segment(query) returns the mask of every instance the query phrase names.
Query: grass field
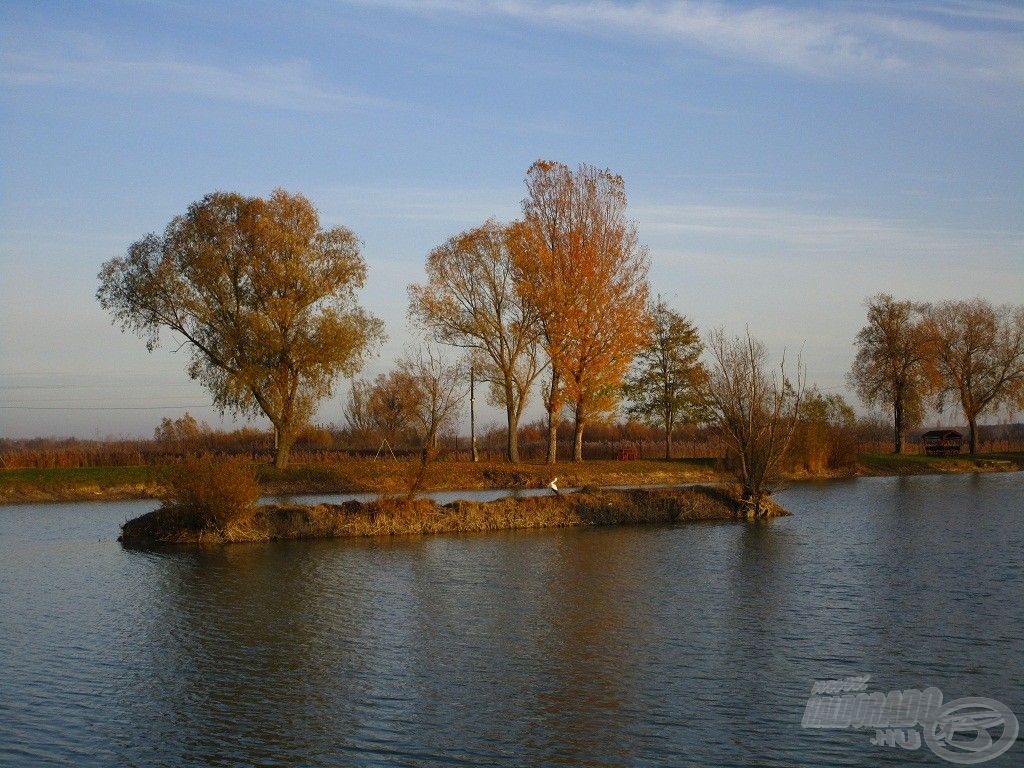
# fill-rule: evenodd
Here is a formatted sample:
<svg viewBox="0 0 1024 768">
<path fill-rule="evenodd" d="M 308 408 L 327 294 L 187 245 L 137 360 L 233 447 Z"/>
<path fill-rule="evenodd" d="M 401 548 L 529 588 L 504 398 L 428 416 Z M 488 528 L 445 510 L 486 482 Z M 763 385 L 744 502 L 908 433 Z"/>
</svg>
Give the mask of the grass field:
<svg viewBox="0 0 1024 768">
<path fill-rule="evenodd" d="M 588 461 L 581 464 L 561 463 L 553 467 L 542 463 L 511 465 L 501 462 L 440 461 L 430 466 L 424 480 L 423 490 L 543 487 L 557 476 L 559 487 L 654 485 L 722 480 L 714 459 L 679 459 L 675 460 Z M 0 470 L 0 503 L 156 498 L 161 494 L 162 468 L 151 466 Z M 267 495 L 358 492 L 401 493 L 408 489 L 419 467 L 415 460 L 379 460 L 356 458 L 335 464 L 296 465 L 280 471 L 267 464 L 257 465 L 257 476 Z M 1024 453 L 995 453 L 972 457 L 933 457 L 918 455 L 861 454 L 856 473 L 875 476 L 974 472 L 1024 469 Z"/>
<path fill-rule="evenodd" d="M 985 471 L 998 471 L 1013 468 L 1020 469 L 1024 468 L 1024 453 L 994 453 L 975 456 L 965 455 L 950 457 L 920 455 L 872 454 L 860 454 L 859 461 L 863 474 L 891 475 L 920 474 L 963 473 Z"/>
<path fill-rule="evenodd" d="M 155 497 L 160 491 L 159 479 L 161 472 L 160 467 L 142 466 L 117 466 L 109 467 L 23 469 L 0 470 L 0 503 L 37 501 L 68 500 L 147 498 Z"/>
<path fill-rule="evenodd" d="M 714 459 L 693 459 L 666 461 L 594 461 L 581 464 L 563 463 L 553 467 L 540 463 L 523 463 L 515 466 L 500 462 L 441 461 L 430 465 L 424 479 L 423 490 L 543 487 L 556 477 L 560 486 L 670 484 L 715 480 Z M 154 498 L 160 496 L 162 468 L 137 466 L 128 467 L 66 468 L 0 470 L 0 503 L 97 499 Z M 419 468 L 416 460 L 379 460 L 356 458 L 335 464 L 295 465 L 281 471 L 265 463 L 257 466 L 257 478 L 268 495 L 359 492 L 402 493 L 409 488 Z"/>
</svg>

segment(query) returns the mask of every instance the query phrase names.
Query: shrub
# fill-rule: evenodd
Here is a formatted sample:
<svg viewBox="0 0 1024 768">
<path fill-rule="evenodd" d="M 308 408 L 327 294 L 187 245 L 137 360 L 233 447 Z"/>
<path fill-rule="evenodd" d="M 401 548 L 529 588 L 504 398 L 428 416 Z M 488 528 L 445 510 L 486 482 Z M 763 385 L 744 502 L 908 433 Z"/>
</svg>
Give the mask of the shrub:
<svg viewBox="0 0 1024 768">
<path fill-rule="evenodd" d="M 856 463 L 858 446 L 855 413 L 840 395 L 822 393 L 816 386 L 806 390 L 790 452 L 790 468 L 814 473 L 823 471 L 849 468 Z"/>
<path fill-rule="evenodd" d="M 201 529 L 211 528 L 221 530 L 233 521 L 253 511 L 261 495 L 261 490 L 251 465 L 242 459 L 233 457 L 219 458 L 206 454 L 199 457 L 190 457 L 180 464 L 170 469 L 167 479 L 163 507 L 176 509 L 191 515 L 194 527 Z"/>
</svg>

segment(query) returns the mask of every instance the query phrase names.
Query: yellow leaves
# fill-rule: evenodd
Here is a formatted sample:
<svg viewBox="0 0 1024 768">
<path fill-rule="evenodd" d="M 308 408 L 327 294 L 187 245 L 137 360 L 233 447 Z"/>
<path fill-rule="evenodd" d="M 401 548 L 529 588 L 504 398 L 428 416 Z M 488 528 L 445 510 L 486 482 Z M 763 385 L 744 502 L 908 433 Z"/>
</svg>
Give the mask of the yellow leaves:
<svg viewBox="0 0 1024 768">
<path fill-rule="evenodd" d="M 330 391 L 337 374 L 355 372 L 365 355 L 383 336 L 383 324 L 355 304 L 355 289 L 364 283 L 366 271 L 358 238 L 343 226 L 322 231 L 316 209 L 304 196 L 277 189 L 266 199 L 221 192 L 210 194 L 171 221 L 162 237 L 151 235 L 132 246 L 127 257 L 107 262 L 100 274 L 99 300 L 124 328 L 140 333 L 153 346 L 162 327 L 178 333 L 194 353 L 188 373 L 208 387 L 221 407 L 240 412 L 263 411 L 278 427 L 285 443 Z"/>
<path fill-rule="evenodd" d="M 515 230 L 520 289 L 537 308 L 544 329 L 545 345 L 553 369 L 580 412 L 605 410 L 615 388 L 620 384 L 632 359 L 648 338 L 650 323 L 646 310 L 648 259 L 646 249 L 639 245 L 635 226 L 625 216 L 626 196 L 622 177 L 584 164 L 574 171 L 563 164 L 538 160 L 527 173 L 528 198 L 524 202 L 524 220 Z"/>
</svg>

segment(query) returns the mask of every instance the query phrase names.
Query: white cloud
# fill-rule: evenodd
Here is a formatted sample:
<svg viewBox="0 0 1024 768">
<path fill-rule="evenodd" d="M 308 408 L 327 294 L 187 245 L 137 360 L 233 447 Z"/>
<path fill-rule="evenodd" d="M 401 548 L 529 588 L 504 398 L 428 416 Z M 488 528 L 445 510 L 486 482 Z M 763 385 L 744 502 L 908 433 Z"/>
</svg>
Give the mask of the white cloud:
<svg viewBox="0 0 1024 768">
<path fill-rule="evenodd" d="M 988 3 L 876 4 L 869 5 L 835 4 L 829 6 L 789 7 L 767 4 L 743 7 L 705 0 L 667 0 L 663 2 L 614 2 L 610 0 L 497 0 L 342 0 L 350 3 L 390 8 L 423 14 L 451 14 L 501 17 L 533 24 L 608 34 L 617 33 L 683 44 L 724 56 L 764 63 L 817 76 L 836 77 L 847 75 L 911 79 L 986 81 L 1018 85 L 1024 82 L 1024 37 L 1018 24 L 1024 20 L 1019 8 Z"/>
<path fill-rule="evenodd" d="M 1024 24 L 1024 9 L 1020 5 L 995 2 L 987 2 L 975 0 L 947 0 L 947 2 L 924 3 L 918 8 L 922 13 L 995 22 Z"/>
<path fill-rule="evenodd" d="M 930 265 L 955 263 L 991 267 L 1017 264 L 1024 249 L 1024 232 L 1011 229 L 980 229 L 936 226 L 914 221 L 838 213 L 830 214 L 777 208 L 705 205 L 640 205 L 630 207 L 643 234 L 660 242 L 708 243 L 719 249 L 725 248 L 734 253 L 787 255 L 799 258 L 857 257 L 890 260 L 911 260 Z"/>
</svg>

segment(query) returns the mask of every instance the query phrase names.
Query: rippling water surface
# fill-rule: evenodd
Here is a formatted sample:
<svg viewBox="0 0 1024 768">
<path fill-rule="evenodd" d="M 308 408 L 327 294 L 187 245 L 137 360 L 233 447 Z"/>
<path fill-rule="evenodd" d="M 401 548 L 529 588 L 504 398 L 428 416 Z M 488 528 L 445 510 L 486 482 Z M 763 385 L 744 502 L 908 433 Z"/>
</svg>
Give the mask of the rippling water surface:
<svg viewBox="0 0 1024 768">
<path fill-rule="evenodd" d="M 34 505 L 0 508 L 0 765 L 273 765 L 277 766 L 462 765 L 654 766 L 947 765 L 925 748 L 912 752 L 870 745 L 868 732 L 805 730 L 799 725 L 813 679 L 869 673 L 877 690 L 939 686 L 948 699 L 974 695 L 998 698 L 1024 719 L 1024 474 L 870 479 L 794 487 L 780 498 L 795 516 L 760 526 L 705 524 L 365 540 L 290 542 L 156 553 L 125 551 L 115 540 L 120 522 L 153 507 L 153 502 Z M 1024 765 L 1024 746 L 1019 743 L 991 765 Z"/>
</svg>

